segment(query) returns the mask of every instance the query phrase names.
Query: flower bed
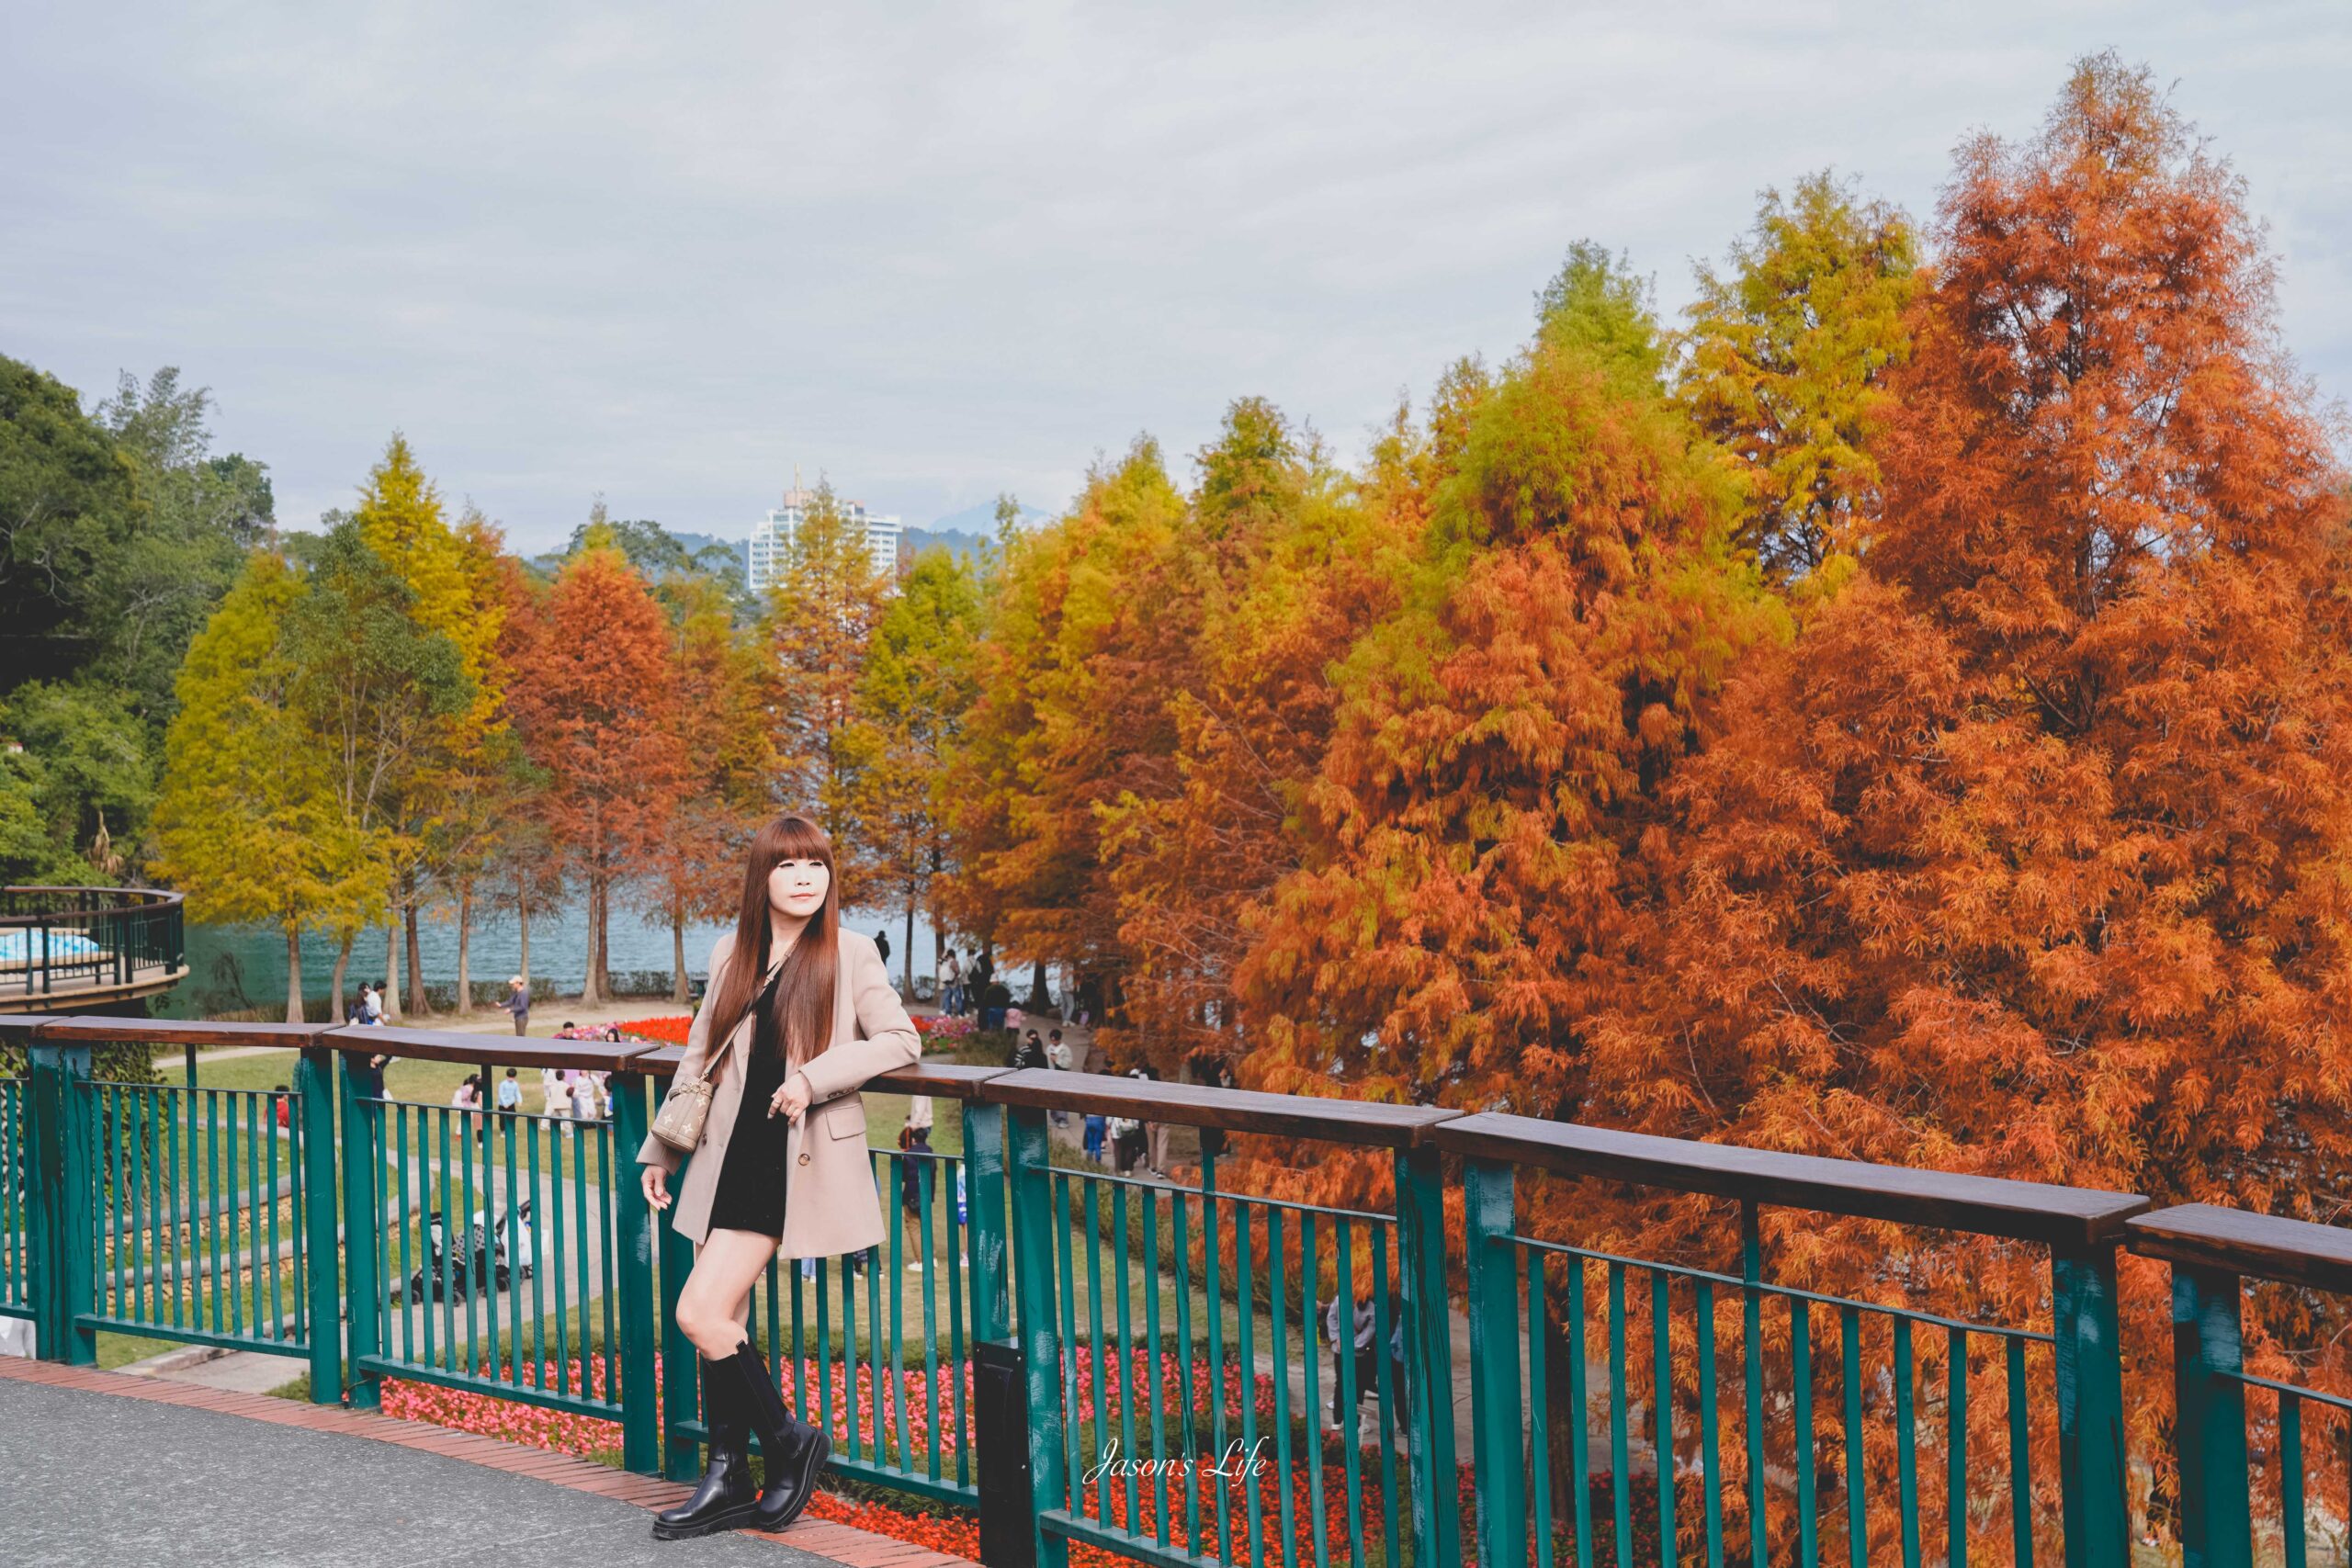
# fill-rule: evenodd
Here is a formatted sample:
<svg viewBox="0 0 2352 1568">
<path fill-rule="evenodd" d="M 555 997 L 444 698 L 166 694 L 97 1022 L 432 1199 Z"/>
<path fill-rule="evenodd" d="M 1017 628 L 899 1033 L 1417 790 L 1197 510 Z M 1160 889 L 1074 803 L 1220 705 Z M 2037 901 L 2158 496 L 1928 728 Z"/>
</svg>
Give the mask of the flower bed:
<svg viewBox="0 0 2352 1568">
<path fill-rule="evenodd" d="M 616 1464 L 622 1445 L 618 1423 L 386 1376 L 380 1383 L 383 1413 Z M 1138 1531 L 1156 1536 L 1159 1489 L 1167 1486 L 1171 1539 L 1184 1539 L 1186 1484 L 1198 1501 L 1204 1540 L 1214 1551 L 1218 1490 L 1223 1489 L 1237 1564 L 1250 1564 L 1246 1477 L 1216 1474 L 1201 1470 L 1136 1478 Z M 808 1514 L 974 1561 L 979 1551 L 978 1517 L 972 1514 L 919 1512 L 820 1491 L 809 1503 Z M 878 1391 L 872 1365 L 856 1365 L 854 1406 L 863 1454 L 872 1459 L 877 1441 L 891 1460 L 899 1450 L 899 1410 L 918 1468 L 928 1462 L 931 1403 L 928 1374 L 919 1366 L 903 1373 L 900 1407 L 892 1409 L 890 1371 L 882 1368 Z M 1204 1430 L 1214 1412 L 1205 1358 L 1198 1357 L 1187 1381 L 1181 1354 L 1162 1349 L 1155 1377 L 1149 1348 L 1104 1352 L 1102 1382 L 1106 1420 L 1114 1422 L 1118 1388 L 1126 1377 L 1157 1383 L 1158 1409 L 1188 1412 Z M 1313 1562 L 1317 1529 L 1309 1467 L 1296 1462 L 1285 1478 L 1270 1462 L 1255 1475 L 1267 1562 L 1281 1562 L 1282 1498 L 1287 1482 L 1296 1537 L 1295 1562 Z M 841 1365 L 807 1359 L 781 1369 L 786 1404 L 805 1386 L 804 1409 L 814 1418 L 821 1387 L 829 1391 L 834 1452 L 847 1452 L 851 1408 L 844 1400 Z M 1329 1562 L 1349 1562 L 1345 1453 L 1338 1438 L 1317 1438 L 1324 1506 L 1319 1526 Z M 606 1397 L 605 1361 L 524 1368 L 526 1382 Z M 1379 1540 L 1383 1529 L 1377 1448 L 1360 1452 L 1363 1526 L 1368 1543 Z M 1075 1410 L 1091 1416 L 1095 1389 L 1095 1356 L 1082 1346 L 1072 1359 Z M 1118 1568 L 1134 1561 L 1102 1549 L 1073 1542 L 1069 1556 L 1077 1568 Z M 1224 1390 L 1228 1440 L 1238 1441 L 1239 1370 L 1227 1367 Z M 1272 1431 L 1273 1381 L 1260 1373 L 1253 1393 L 1261 1433 Z M 1110 1481 L 1108 1523 L 1122 1529 L 1129 1526 L 1125 1477 Z M 1103 1517 L 1102 1488 L 1088 1484 L 1078 1500 L 1088 1517 Z M 951 1465 L 961 1437 L 950 1424 L 938 1432 L 944 1467 Z M 1138 1401 L 1138 1438 L 1147 1442 L 1151 1402 Z M 964 1409 L 970 1409 L 971 1368 L 962 1367 Z M 484 1364 L 476 1376 L 505 1375 Z"/>
</svg>

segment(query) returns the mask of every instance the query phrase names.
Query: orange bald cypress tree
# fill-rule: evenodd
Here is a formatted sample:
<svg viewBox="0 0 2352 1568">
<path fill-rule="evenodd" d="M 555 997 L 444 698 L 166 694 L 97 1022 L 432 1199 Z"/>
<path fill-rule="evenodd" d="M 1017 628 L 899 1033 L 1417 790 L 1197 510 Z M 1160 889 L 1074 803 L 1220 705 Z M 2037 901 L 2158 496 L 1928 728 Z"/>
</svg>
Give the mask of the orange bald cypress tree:
<svg viewBox="0 0 2352 1568">
<path fill-rule="evenodd" d="M 2272 350 L 2270 272 L 2235 177 L 2207 156 L 2142 73 L 2103 56 L 2081 64 L 2035 141 L 1968 144 L 1940 205 L 1933 281 L 1911 317 L 1912 352 L 1878 449 L 1886 512 L 1858 579 L 1734 689 L 1725 738 L 1670 786 L 1690 818 L 1655 983 L 1593 1036 L 1588 1120 L 1775 1148 L 2131 1190 L 2304 1215 L 2329 1213 L 2351 1165 L 2352 691 L 2340 479 L 2324 431 Z M 1774 1245 L 1781 1277 L 1866 1296 L 1929 1295 L 1961 1317 L 2046 1322 L 2050 1275 L 2041 1248 L 1924 1244 L 1876 1227 L 1788 1214 Z M 2125 1270 L 2135 1452 L 2161 1451 L 2165 1323 L 2159 1278 Z M 1628 1245 L 1671 1248 L 1690 1208 L 1617 1211 Z M 2310 1349 L 2301 1375 L 2340 1374 L 2341 1351 Z"/>
<path fill-rule="evenodd" d="M 1585 1027 L 1599 1010 L 1620 999 L 1642 964 L 1653 878 L 1646 844 L 1663 822 L 1661 788 L 1704 736 L 1708 698 L 1750 642 L 1770 635 L 1782 611 L 1730 542 L 1737 501 L 1728 465 L 1665 395 L 1659 333 L 1639 285 L 1601 252 L 1581 245 L 1545 298 L 1538 340 L 1490 387 L 1472 384 L 1437 423 L 1434 502 L 1401 607 L 1359 639 L 1341 666 L 1334 732 L 1301 810 L 1304 864 L 1277 888 L 1241 978 L 1256 1043 L 1242 1073 L 1250 1086 L 1310 1094 L 1341 1077 L 1356 1097 L 1551 1115 L 1573 1113 L 1583 1095 Z M 1283 1186 L 1327 1200 L 1378 1197 L 1381 1164 L 1319 1156 Z"/>
</svg>

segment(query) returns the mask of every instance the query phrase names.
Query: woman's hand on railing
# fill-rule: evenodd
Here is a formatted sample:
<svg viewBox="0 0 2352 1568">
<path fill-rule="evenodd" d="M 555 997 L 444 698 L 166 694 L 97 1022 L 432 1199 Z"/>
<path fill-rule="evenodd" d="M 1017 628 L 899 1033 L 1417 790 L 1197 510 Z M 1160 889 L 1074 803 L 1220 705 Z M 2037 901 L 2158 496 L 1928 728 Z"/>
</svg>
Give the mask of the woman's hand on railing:
<svg viewBox="0 0 2352 1568">
<path fill-rule="evenodd" d="M 649 1206 L 655 1211 L 665 1210 L 673 1201 L 666 1190 L 666 1172 L 659 1166 L 648 1165 L 642 1168 L 641 1186 Z"/>
</svg>

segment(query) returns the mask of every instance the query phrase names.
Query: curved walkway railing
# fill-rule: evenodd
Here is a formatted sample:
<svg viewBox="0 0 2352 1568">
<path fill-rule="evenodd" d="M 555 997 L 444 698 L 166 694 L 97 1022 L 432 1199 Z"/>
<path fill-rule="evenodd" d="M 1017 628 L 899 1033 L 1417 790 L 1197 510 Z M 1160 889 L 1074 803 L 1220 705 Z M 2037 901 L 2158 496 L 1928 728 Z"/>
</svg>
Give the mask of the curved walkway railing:
<svg viewBox="0 0 2352 1568">
<path fill-rule="evenodd" d="M 12 886 L 0 888 L 0 1008 L 37 1006 L 46 998 L 102 993 L 131 996 L 168 987 L 187 973 L 181 894 L 157 889 Z"/>
<path fill-rule="evenodd" d="M 1032 1070 L 926 1064 L 873 1079 L 869 1092 L 924 1094 L 958 1113 L 961 1146 L 949 1152 L 871 1151 L 891 1232 L 868 1256 L 771 1264 L 750 1317 L 793 1406 L 834 1432 L 834 1472 L 978 1512 L 984 1562 L 1061 1568 L 1074 1545 L 1150 1564 L 1604 1565 L 2036 1562 L 2127 1568 L 2137 1532 L 2127 1483 L 2160 1472 L 2176 1490 L 2188 1562 L 2247 1568 L 2257 1540 L 2302 1568 L 2309 1533 L 2345 1528 L 2341 1500 L 2305 1488 L 2307 1413 L 2340 1432 L 2352 1402 L 2243 1370 L 2237 1303 L 2249 1280 L 2311 1293 L 2352 1292 L 2352 1236 L 2341 1230 L 2100 1192 L 1679 1142 L 1540 1120 Z M 87 1363 L 102 1329 L 238 1347 L 306 1360 L 314 1400 L 373 1405 L 389 1377 L 615 1422 L 628 1468 L 686 1477 L 699 1469 L 695 1355 L 673 1321 L 692 1250 L 643 1201 L 632 1156 L 680 1055 L 677 1048 L 381 1029 L 0 1017 L 0 1040 L 28 1045 L 29 1073 L 0 1081 L 0 1314 L 32 1319 L 40 1355 Z M 1897 1226 L 1878 1285 L 1920 1281 L 1949 1238 L 2043 1260 L 2020 1319 L 1899 1289 L 1833 1294 L 1770 1277 L 1765 1237 L 1809 1234 L 1778 1210 Z M 609 1073 L 609 1121 L 450 1107 L 387 1093 L 376 1056 Z M 2124 1247 L 2172 1269 L 2177 1416 L 2164 1451 L 2128 1451 L 2116 1267 Z M 301 1053 L 287 1095 L 92 1082 L 94 1043 L 276 1042 Z M 1385 1207 L 1338 1209 L 1233 1189 L 1223 1151 L 1234 1133 L 1380 1155 L 1394 1183 Z M 1053 1163 L 1050 1119 L 1071 1111 L 1193 1125 L 1204 1134 L 1197 1181 L 1151 1179 Z M 1690 1206 L 1688 1256 L 1640 1258 L 1608 1250 L 1570 1193 L 1592 1182 Z M 2248 1447 L 2285 1456 L 2258 1499 Z"/>
</svg>

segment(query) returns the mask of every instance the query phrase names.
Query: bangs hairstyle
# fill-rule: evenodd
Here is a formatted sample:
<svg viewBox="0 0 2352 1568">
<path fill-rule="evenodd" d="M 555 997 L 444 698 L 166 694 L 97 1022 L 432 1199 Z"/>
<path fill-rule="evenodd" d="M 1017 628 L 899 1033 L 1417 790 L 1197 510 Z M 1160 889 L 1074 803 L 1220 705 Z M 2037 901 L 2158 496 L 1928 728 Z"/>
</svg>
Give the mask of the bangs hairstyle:
<svg viewBox="0 0 2352 1568">
<path fill-rule="evenodd" d="M 771 872 L 786 859 L 810 859 L 823 863 L 829 876 L 824 900 L 808 919 L 786 958 L 769 1012 L 776 1039 L 784 1043 L 787 1074 L 831 1043 L 838 960 L 839 882 L 830 837 L 808 817 L 791 813 L 770 821 L 755 834 L 749 852 L 734 939 L 721 974 L 713 984 L 710 1005 L 714 1021 L 736 1018 L 750 1005 L 766 972 L 772 929 L 768 884 Z M 717 1050 L 725 1042 L 712 1041 L 709 1048 Z"/>
</svg>

